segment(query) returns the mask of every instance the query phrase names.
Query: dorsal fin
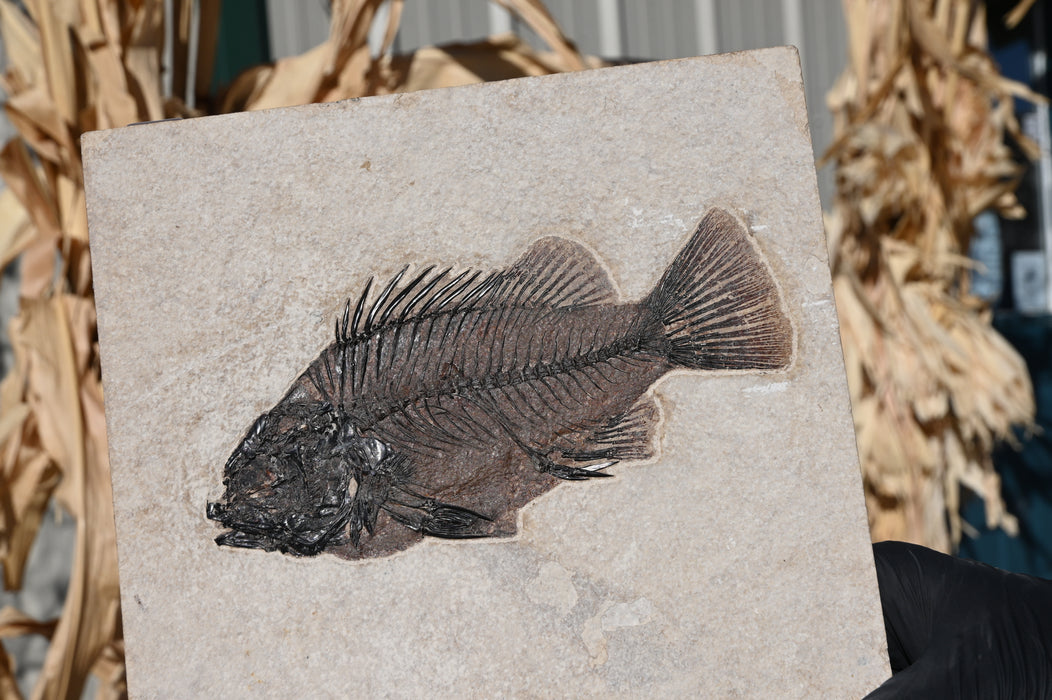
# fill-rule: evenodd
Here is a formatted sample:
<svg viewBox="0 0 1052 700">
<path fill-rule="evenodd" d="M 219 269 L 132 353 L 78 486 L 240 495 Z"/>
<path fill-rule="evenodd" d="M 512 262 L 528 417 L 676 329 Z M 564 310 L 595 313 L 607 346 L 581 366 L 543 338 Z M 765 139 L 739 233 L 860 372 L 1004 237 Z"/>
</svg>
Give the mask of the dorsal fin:
<svg viewBox="0 0 1052 700">
<path fill-rule="evenodd" d="M 550 236 L 536 240 L 516 262 L 503 273 L 504 283 L 497 296 L 503 302 L 517 305 L 561 307 L 572 306 L 586 306 L 617 302 L 617 294 L 607 272 L 592 253 L 581 244 L 556 236 Z"/>
<path fill-rule="evenodd" d="M 370 305 L 368 299 L 374 280 L 369 281 L 356 303 L 352 321 L 349 301 L 343 315 L 343 324 L 337 323 L 337 341 L 344 343 L 355 337 L 370 333 L 390 322 L 403 323 L 410 318 L 443 311 L 503 306 L 550 307 L 586 306 L 617 302 L 617 293 L 608 274 L 593 254 L 580 244 L 555 236 L 536 240 L 519 259 L 505 270 L 486 274 L 468 269 L 453 275 L 451 267 L 433 273 L 435 266 L 429 266 L 405 283 L 406 267 L 396 274 Z"/>
</svg>

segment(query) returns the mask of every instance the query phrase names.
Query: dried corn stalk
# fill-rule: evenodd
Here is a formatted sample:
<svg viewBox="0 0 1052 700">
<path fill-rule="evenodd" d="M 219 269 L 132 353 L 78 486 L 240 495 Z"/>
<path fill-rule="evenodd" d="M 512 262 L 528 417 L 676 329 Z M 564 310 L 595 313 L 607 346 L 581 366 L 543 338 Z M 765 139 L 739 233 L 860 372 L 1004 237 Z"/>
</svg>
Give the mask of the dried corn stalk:
<svg viewBox="0 0 1052 700">
<path fill-rule="evenodd" d="M 984 5 L 970 0 L 843 0 L 849 33 L 850 64 L 827 98 L 835 117 L 836 138 L 825 158 L 836 162 L 836 198 L 826 221 L 842 337 L 873 539 L 908 540 L 946 551 L 961 539 L 960 496 L 964 488 L 985 500 L 987 524 L 1015 533 L 1016 521 L 1005 510 L 990 454 L 996 440 L 1010 438 L 1013 424 L 1031 425 L 1035 409 L 1032 389 L 1024 361 L 992 328 L 990 311 L 968 291 L 967 248 L 975 215 L 989 208 L 1017 218 L 1023 214 L 1013 192 L 1022 171 L 1004 142 L 1007 134 L 1033 156 L 1036 147 L 1022 136 L 1013 113 L 1012 95 L 1041 100 L 1022 85 L 1001 77 L 986 50 Z"/>
<path fill-rule="evenodd" d="M 249 70 L 237 78 L 225 97 L 223 111 L 252 110 L 338 100 L 364 96 L 461 85 L 493 80 L 549 74 L 599 66 L 603 63 L 596 58 L 582 56 L 561 31 L 542 3 L 537 0 L 493 0 L 513 12 L 549 44 L 551 53 L 538 53 L 513 34 L 498 35 L 481 42 L 422 48 L 409 55 L 391 57 L 388 53 L 396 34 L 404 0 L 391 0 L 386 29 L 378 57 L 371 57 L 368 41 L 369 30 L 385 0 L 339 0 L 334 2 L 330 35 L 326 41 L 308 52 Z"/>
<path fill-rule="evenodd" d="M 125 694 L 115 542 L 79 142 L 83 131 L 187 114 L 182 102 L 163 96 L 160 70 L 163 5 L 159 0 L 129 3 L 106 0 L 26 0 L 21 6 L 10 0 L 0 0 L 0 24 L 9 65 L 1 84 L 8 96 L 5 111 L 19 134 L 0 150 L 0 171 L 7 188 L 0 196 L 0 263 L 21 257 L 21 309 L 8 330 L 17 361 L 0 386 L 0 552 L 5 589 L 20 588 L 25 562 L 49 502 L 53 496 L 77 524 L 71 579 L 60 619 L 36 622 L 10 607 L 0 612 L 0 637 L 40 633 L 51 640 L 34 698 L 78 697 L 90 672 L 99 677 L 99 697 L 120 697 Z M 0 684 L 5 697 L 18 696 L 12 661 L 1 651 Z M 187 45 L 191 1 L 175 2 L 180 28 L 173 34 L 177 47 Z M 217 3 L 203 3 L 204 22 L 217 20 Z M 173 67 L 175 84 L 185 84 L 185 63 Z"/>
<path fill-rule="evenodd" d="M 0 25 L 9 66 L 0 83 L 9 98 L 4 108 L 19 134 L 0 151 L 0 174 L 8 188 L 0 194 L 0 264 L 21 257 L 21 310 L 9 329 L 17 363 L 0 385 L 0 553 L 5 589 L 20 588 L 25 561 L 52 496 L 77 522 L 75 558 L 65 606 L 59 620 L 37 621 L 10 607 L 0 611 L 0 638 L 40 633 L 52 640 L 34 698 L 78 697 L 90 672 L 99 678 L 99 698 L 122 697 L 125 693 L 115 542 L 79 142 L 82 132 L 196 113 L 162 89 L 162 51 L 165 34 L 163 0 L 23 0 L 0 0 Z M 368 52 L 368 32 L 384 0 L 335 0 L 329 40 L 306 54 L 246 72 L 230 89 L 224 109 L 263 108 L 554 72 L 598 64 L 579 55 L 538 0 L 505 0 L 501 2 L 549 43 L 554 54 L 539 54 L 511 36 L 444 49 L 421 49 L 413 57 L 375 58 Z M 219 8 L 217 0 L 199 0 L 199 47 L 196 56 L 189 56 L 194 0 L 174 0 L 171 81 L 175 95 L 194 91 L 199 104 L 206 104 Z M 19 697 L 12 660 L 0 647 L 0 697 Z M 396 33 L 403 0 L 392 0 L 383 54 Z M 191 63 L 196 66 L 196 83 L 188 87 Z"/>
</svg>

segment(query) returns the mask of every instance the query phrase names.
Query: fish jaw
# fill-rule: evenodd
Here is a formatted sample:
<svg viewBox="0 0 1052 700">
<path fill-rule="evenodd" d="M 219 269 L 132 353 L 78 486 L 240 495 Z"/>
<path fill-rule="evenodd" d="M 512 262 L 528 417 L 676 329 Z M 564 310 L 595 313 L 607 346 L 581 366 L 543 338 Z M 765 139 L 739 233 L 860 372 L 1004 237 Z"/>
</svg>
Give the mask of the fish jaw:
<svg viewBox="0 0 1052 700">
<path fill-rule="evenodd" d="M 217 544 L 223 546 L 278 551 L 300 556 L 312 556 L 320 553 L 334 541 L 339 541 L 339 535 L 345 527 L 350 513 L 350 507 L 342 507 L 338 512 L 310 517 L 286 518 L 280 521 L 267 517 L 268 513 L 259 508 L 246 508 L 234 498 L 230 505 L 220 502 L 208 502 L 207 517 L 231 528 L 214 539 Z"/>
<path fill-rule="evenodd" d="M 283 552 L 301 556 L 315 556 L 330 545 L 339 543 L 346 533 L 356 489 L 353 459 L 347 455 L 343 433 L 336 425 L 307 421 L 289 429 L 288 420 L 277 418 L 285 413 L 271 411 L 256 422 L 226 463 L 224 482 L 226 489 L 221 500 L 207 503 L 206 516 L 229 529 L 215 538 L 218 545 Z"/>
</svg>

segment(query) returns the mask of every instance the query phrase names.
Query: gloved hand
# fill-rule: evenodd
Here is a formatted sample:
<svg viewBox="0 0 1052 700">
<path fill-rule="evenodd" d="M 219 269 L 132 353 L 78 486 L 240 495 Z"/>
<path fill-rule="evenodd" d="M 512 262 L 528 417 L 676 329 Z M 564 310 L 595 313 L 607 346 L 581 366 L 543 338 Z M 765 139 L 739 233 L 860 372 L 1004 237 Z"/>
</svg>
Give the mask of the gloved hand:
<svg viewBox="0 0 1052 700">
<path fill-rule="evenodd" d="M 873 700 L 892 698 L 1015 699 L 1052 699 L 1052 581 L 1004 571 L 972 561 L 958 559 L 919 546 L 896 542 L 882 542 L 873 546 L 893 676 L 866 698 Z"/>
</svg>

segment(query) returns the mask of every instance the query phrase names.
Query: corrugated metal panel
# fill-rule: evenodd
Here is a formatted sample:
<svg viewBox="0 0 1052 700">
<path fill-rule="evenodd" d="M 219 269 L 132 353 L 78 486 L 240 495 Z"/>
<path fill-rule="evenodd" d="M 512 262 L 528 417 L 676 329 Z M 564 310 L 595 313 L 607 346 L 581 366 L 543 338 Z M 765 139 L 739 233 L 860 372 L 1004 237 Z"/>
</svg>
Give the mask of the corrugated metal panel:
<svg viewBox="0 0 1052 700">
<path fill-rule="evenodd" d="M 285 0 L 267 0 L 267 30 L 270 34 L 270 54 L 276 60 L 301 53 L 323 42 L 329 35 L 329 3 L 325 0 L 300 0 L 296 3 Z"/>
<path fill-rule="evenodd" d="M 565 0 L 561 2 L 548 2 L 547 6 L 567 36 L 571 38 L 582 52 L 591 55 L 605 55 L 606 50 L 617 49 L 613 55 L 620 55 L 620 29 L 619 0 L 579 0 L 575 2 Z"/>
<path fill-rule="evenodd" d="M 821 155 L 830 144 L 833 137 L 833 117 L 826 105 L 826 96 L 847 64 L 848 56 L 846 27 L 840 3 L 835 0 L 804 0 L 801 4 L 803 15 L 802 55 L 804 70 L 804 86 L 811 131 L 816 157 Z M 830 210 L 834 185 L 834 173 L 830 166 L 818 172 L 819 187 L 824 207 Z"/>
<path fill-rule="evenodd" d="M 651 60 L 689 57 L 699 55 L 700 47 L 696 30 L 695 3 L 691 0 L 668 0 L 667 2 L 655 3 L 623 2 L 624 19 L 624 55 L 631 58 L 639 58 Z"/>
<path fill-rule="evenodd" d="M 785 43 L 783 29 L 782 4 L 765 0 L 716 0 L 715 11 L 717 25 L 718 49 L 720 53 L 783 45 Z"/>
<path fill-rule="evenodd" d="M 395 45 L 396 51 L 409 51 L 424 45 L 476 40 L 490 35 L 490 15 L 486 3 L 475 0 L 445 0 L 441 3 L 430 0 L 407 0 L 404 5 L 400 33 Z"/>
</svg>

